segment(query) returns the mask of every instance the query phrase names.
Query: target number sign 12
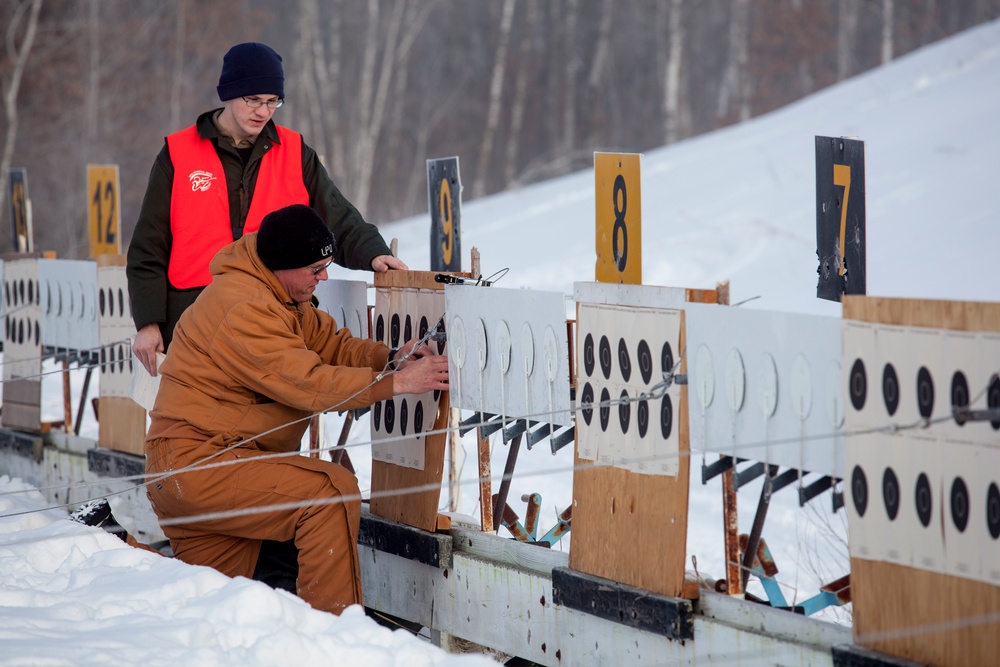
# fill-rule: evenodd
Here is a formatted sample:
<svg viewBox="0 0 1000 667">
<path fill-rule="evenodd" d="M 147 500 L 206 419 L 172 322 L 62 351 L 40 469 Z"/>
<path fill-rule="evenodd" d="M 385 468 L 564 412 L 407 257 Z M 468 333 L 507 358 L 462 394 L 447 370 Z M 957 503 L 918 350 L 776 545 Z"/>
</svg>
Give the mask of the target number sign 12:
<svg viewBox="0 0 1000 667">
<path fill-rule="evenodd" d="M 121 253 L 120 231 L 119 180 L 118 165 L 88 165 L 87 169 L 90 253 L 91 257 Z"/>
</svg>

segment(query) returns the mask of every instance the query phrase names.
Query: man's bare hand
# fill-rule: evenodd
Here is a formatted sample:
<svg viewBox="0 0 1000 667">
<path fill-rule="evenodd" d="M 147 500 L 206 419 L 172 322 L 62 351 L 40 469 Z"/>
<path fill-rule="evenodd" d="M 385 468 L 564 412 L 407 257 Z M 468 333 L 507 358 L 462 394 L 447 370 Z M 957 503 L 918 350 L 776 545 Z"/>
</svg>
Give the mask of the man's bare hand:
<svg viewBox="0 0 1000 667">
<path fill-rule="evenodd" d="M 402 365 L 400 370 L 393 374 L 393 395 L 410 394 L 421 394 L 429 391 L 440 390 L 448 390 L 448 360 L 445 355 L 429 354 L 418 358 L 412 357 Z"/>
<path fill-rule="evenodd" d="M 132 350 L 139 361 L 151 376 L 155 377 L 157 373 L 157 352 L 162 353 L 164 349 L 162 337 L 158 323 L 151 323 L 138 330 L 132 346 Z"/>
<path fill-rule="evenodd" d="M 385 272 L 391 269 L 398 270 L 408 270 L 408 266 L 400 259 L 391 255 L 381 255 L 375 257 L 371 263 L 372 270 L 375 272 Z"/>
</svg>

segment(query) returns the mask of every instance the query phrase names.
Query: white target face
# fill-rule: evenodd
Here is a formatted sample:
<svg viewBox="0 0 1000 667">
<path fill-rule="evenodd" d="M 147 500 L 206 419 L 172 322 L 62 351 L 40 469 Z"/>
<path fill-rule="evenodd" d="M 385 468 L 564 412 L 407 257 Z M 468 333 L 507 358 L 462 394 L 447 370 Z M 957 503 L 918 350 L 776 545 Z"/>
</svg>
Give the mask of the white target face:
<svg viewBox="0 0 1000 667">
<path fill-rule="evenodd" d="M 100 379 L 100 396 L 126 397 L 130 395 L 132 367 L 131 338 L 135 333 L 127 291 L 127 280 L 124 266 L 100 266 L 98 270 L 98 312 L 101 372 Z"/>
<path fill-rule="evenodd" d="M 844 363 L 840 374 L 845 430 L 857 432 L 846 452 L 845 467 L 868 482 L 869 504 L 867 513 L 848 504 L 851 554 L 998 585 L 1000 579 L 1000 489 L 997 485 L 1000 451 L 997 447 L 1000 422 L 966 420 L 958 410 L 989 408 L 990 369 L 1000 357 L 1000 337 L 989 334 L 844 321 Z M 1000 381 L 995 402 L 1000 406 Z"/>
<path fill-rule="evenodd" d="M 707 349 L 714 361 L 715 384 L 726 398 L 716 400 L 702 413 L 697 397 L 698 385 L 688 387 L 693 397 L 689 404 L 692 447 L 843 479 L 843 438 L 831 427 L 825 411 L 813 408 L 824 390 L 825 375 L 815 369 L 824 369 L 841 359 L 841 322 L 839 318 L 771 312 L 692 303 L 685 306 L 687 344 L 691 350 Z"/>
<path fill-rule="evenodd" d="M 577 346 L 578 371 L 577 380 L 580 411 L 577 423 L 578 454 L 583 459 L 594 460 L 642 474 L 677 475 L 679 442 L 676 410 L 680 394 L 676 384 L 666 387 L 663 379 L 678 368 L 678 346 L 681 314 L 675 310 L 578 303 Z"/>
<path fill-rule="evenodd" d="M 315 295 L 319 302 L 319 309 L 329 313 L 337 322 L 338 326 L 348 328 L 353 337 L 368 338 L 367 315 L 367 284 L 362 281 L 334 280 L 326 280 L 319 283 L 316 288 Z"/>
<path fill-rule="evenodd" d="M 565 333 L 566 323 L 564 296 L 558 293 L 474 287 L 463 285 L 446 285 L 445 290 L 446 307 L 451 320 L 459 319 L 464 322 L 468 348 L 464 354 L 465 359 L 457 358 L 453 347 L 449 358 L 451 406 L 493 415 L 502 415 L 508 421 L 542 413 L 549 415 L 544 419 L 557 427 L 572 424 L 569 394 L 568 346 Z M 456 331 L 449 330 L 449 341 L 455 340 Z"/>
<path fill-rule="evenodd" d="M 689 382 L 693 398 L 699 404 L 701 415 L 705 413 L 712 404 L 715 393 L 715 381 L 714 362 L 711 352 L 705 345 L 698 346 Z"/>
<path fill-rule="evenodd" d="M 499 369 L 502 374 L 506 374 L 509 371 L 511 359 L 511 338 L 509 328 L 505 322 L 501 321 L 497 323 L 496 332 L 496 356 Z"/>
<path fill-rule="evenodd" d="M 465 327 L 463 319 L 456 315 L 451 318 L 451 323 L 448 329 L 448 338 L 450 350 L 450 360 L 460 369 L 464 368 L 467 357 L 467 347 Z"/>
<path fill-rule="evenodd" d="M 731 411 L 735 414 L 743 408 L 746 388 L 746 375 L 742 357 L 739 351 L 733 348 L 727 356 L 725 379 L 726 396 Z"/>
<path fill-rule="evenodd" d="M 812 373 L 808 362 L 803 355 L 799 354 L 793 359 L 790 378 L 790 389 L 793 411 L 798 415 L 800 419 L 805 420 L 810 414 L 812 407 L 813 390 Z"/>
<path fill-rule="evenodd" d="M 374 459 L 410 468 L 425 469 L 425 434 L 432 429 L 438 414 L 439 391 L 416 395 L 403 395 L 374 404 L 371 411 L 372 455 Z M 395 348 L 413 339 L 421 339 L 438 324 L 444 313 L 444 293 L 438 290 L 425 290 L 409 288 L 379 288 L 376 292 L 374 316 L 374 338 Z M 450 354 L 453 360 L 452 347 L 456 346 L 462 359 L 467 349 L 462 324 L 452 319 L 449 323 L 449 343 L 447 351 L 443 344 L 433 341 L 425 343 L 436 347 L 438 352 Z"/>
</svg>

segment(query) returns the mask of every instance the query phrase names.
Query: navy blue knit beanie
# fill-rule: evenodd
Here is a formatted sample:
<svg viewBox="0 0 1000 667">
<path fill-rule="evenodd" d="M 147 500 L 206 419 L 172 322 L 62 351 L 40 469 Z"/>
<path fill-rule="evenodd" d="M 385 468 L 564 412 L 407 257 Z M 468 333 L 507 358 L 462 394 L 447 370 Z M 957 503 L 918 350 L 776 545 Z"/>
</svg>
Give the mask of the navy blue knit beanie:
<svg viewBox="0 0 1000 667">
<path fill-rule="evenodd" d="M 336 246 L 333 234 L 322 219 L 311 207 L 300 204 L 294 204 L 276 210 L 264 216 L 257 234 L 257 254 L 268 269 L 275 270 L 301 268 L 323 260 L 332 260 Z"/>
<path fill-rule="evenodd" d="M 217 91 L 221 100 L 225 101 L 239 97 L 264 94 L 275 95 L 280 98 L 284 98 L 284 77 L 281 57 L 270 47 L 261 43 L 252 42 L 235 45 L 225 54 Z"/>
</svg>

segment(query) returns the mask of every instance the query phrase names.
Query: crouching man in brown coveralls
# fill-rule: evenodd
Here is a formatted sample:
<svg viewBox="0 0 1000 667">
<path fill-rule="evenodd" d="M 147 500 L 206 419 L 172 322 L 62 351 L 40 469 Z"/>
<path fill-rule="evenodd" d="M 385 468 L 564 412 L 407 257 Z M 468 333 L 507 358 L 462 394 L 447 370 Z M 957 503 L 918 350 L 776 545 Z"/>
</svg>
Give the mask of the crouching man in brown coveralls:
<svg viewBox="0 0 1000 667">
<path fill-rule="evenodd" d="M 191 564 L 208 565 L 230 576 L 254 577 L 266 559 L 291 553 L 295 592 L 315 608 L 339 614 L 346 606 L 362 602 L 357 541 L 360 522 L 360 494 L 354 475 L 333 462 L 296 455 L 262 458 L 263 454 L 298 451 L 311 412 L 361 408 L 396 395 L 448 389 L 447 358 L 412 340 L 395 352 L 381 343 L 354 337 L 316 306 L 313 293 L 334 254 L 335 239 L 320 217 L 306 205 L 291 205 L 266 215 L 259 230 L 222 249 L 211 262 L 212 282 L 180 319 L 168 354 L 160 369 L 161 381 L 146 442 L 146 480 L 176 472 L 149 485 L 148 495 L 176 557 Z M 391 373 L 390 357 L 404 360 Z M 236 460 L 237 464 L 211 467 L 219 462 Z"/>
</svg>

